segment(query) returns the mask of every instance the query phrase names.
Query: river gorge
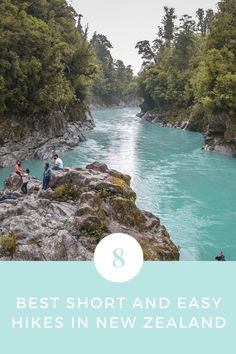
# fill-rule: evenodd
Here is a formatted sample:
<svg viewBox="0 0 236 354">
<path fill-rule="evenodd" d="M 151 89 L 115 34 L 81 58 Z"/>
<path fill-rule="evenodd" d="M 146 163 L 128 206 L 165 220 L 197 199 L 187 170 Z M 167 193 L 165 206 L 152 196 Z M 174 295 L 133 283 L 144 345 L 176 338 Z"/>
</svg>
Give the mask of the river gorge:
<svg viewBox="0 0 236 354">
<path fill-rule="evenodd" d="M 88 133 L 87 140 L 73 150 L 65 152 L 62 156 L 66 166 L 83 166 L 94 161 L 102 161 L 112 168 L 132 176 L 132 187 L 137 194 L 137 204 L 139 208 L 149 211 L 160 217 L 161 221 L 167 228 L 174 243 L 180 247 L 181 260 L 188 261 L 202 261 L 213 260 L 219 249 L 223 250 L 227 260 L 236 260 L 236 210 L 235 205 L 236 195 L 235 182 L 236 176 L 235 159 L 231 157 L 220 155 L 202 150 L 203 138 L 201 134 L 170 128 L 164 128 L 156 124 L 147 122 L 137 117 L 138 108 L 125 108 L 121 109 L 111 109 L 93 112 L 96 128 Z M 29 168 L 32 175 L 42 178 L 43 161 L 35 160 L 22 163 L 24 168 Z M 12 168 L 0 169 L 0 183 L 2 188 L 4 179 L 12 172 Z"/>
</svg>

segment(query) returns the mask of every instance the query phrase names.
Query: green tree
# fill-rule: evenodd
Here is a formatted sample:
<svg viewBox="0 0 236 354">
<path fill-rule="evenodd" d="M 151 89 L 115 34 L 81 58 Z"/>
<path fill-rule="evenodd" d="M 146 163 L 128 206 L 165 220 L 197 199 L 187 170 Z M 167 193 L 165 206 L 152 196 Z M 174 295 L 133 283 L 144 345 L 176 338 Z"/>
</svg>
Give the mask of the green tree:
<svg viewBox="0 0 236 354">
<path fill-rule="evenodd" d="M 94 62 L 94 54 L 89 44 L 76 28 L 78 17 L 73 8 L 69 6 L 65 0 L 44 0 L 34 1 L 12 0 L 2 0 L 0 4 L 0 107 L 0 113 L 28 114 L 39 112 L 48 112 L 54 110 L 64 110 L 75 103 L 84 104 L 88 94 L 93 77 L 96 72 L 96 66 Z"/>
<path fill-rule="evenodd" d="M 196 13 L 197 20 L 186 14 L 180 18 L 179 23 L 175 30 L 173 40 L 168 43 L 164 35 L 165 31 L 164 26 L 160 28 L 159 42 L 157 43 L 155 56 L 157 60 L 147 64 L 140 74 L 137 81 L 139 93 L 144 99 L 143 111 L 154 109 L 166 116 L 174 116 L 190 117 L 196 129 L 203 130 L 220 114 L 225 121 L 226 130 L 225 134 L 232 142 L 236 134 L 236 8 L 236 0 L 221 0 L 218 4 L 218 11 L 214 14 L 212 10 L 198 9 Z M 165 10 L 164 19 L 168 11 Z"/>
<path fill-rule="evenodd" d="M 177 17 L 175 14 L 175 9 L 173 8 L 168 8 L 166 5 L 164 8 L 164 15 L 162 20 L 163 30 L 163 38 L 167 46 L 171 46 L 169 45 L 173 42 L 175 31 L 175 21 Z"/>
<path fill-rule="evenodd" d="M 95 32 L 90 42 L 95 52 L 99 69 L 98 73 L 93 84 L 93 90 L 92 88 L 93 97 L 102 103 L 107 105 L 112 104 L 118 104 L 122 102 L 126 104 L 134 98 L 134 93 L 131 91 L 134 90 L 133 79 L 133 72 L 131 66 L 127 66 L 120 60 L 114 60 L 111 53 L 112 45 L 105 35 L 98 34 Z"/>
<path fill-rule="evenodd" d="M 194 87 L 196 91 L 196 101 L 202 104 L 207 112 L 223 112 L 228 114 L 233 117 L 236 112 L 236 108 L 235 104 L 236 100 L 236 23 L 236 0 L 222 0 L 218 5 L 219 11 L 216 13 L 211 22 L 211 30 L 207 40 L 207 47 L 195 76 Z"/>
<path fill-rule="evenodd" d="M 141 55 L 142 61 L 143 59 L 143 64 L 144 66 L 150 63 L 154 60 L 155 60 L 155 52 L 154 52 L 152 47 L 151 46 L 150 41 L 146 40 L 142 40 L 144 41 L 140 41 L 136 44 L 135 49 L 138 49 L 138 54 Z"/>
<path fill-rule="evenodd" d="M 164 6 L 164 15 L 162 19 L 162 26 L 159 26 L 157 36 L 153 42 L 151 43 L 147 40 L 140 41 L 136 44 L 135 49 L 138 49 L 138 53 L 141 57 L 143 61 L 143 67 L 151 63 L 158 63 L 158 58 L 162 50 L 166 47 L 170 47 L 174 39 L 175 33 L 175 21 L 177 17 L 175 14 L 175 9 Z"/>
<path fill-rule="evenodd" d="M 210 29 L 211 22 L 213 18 L 214 14 L 213 10 L 212 9 L 208 9 L 205 13 L 205 10 L 201 8 L 199 8 L 196 13 L 197 19 L 198 20 L 197 25 L 198 30 L 201 35 L 201 36 L 205 36 L 209 33 Z"/>
</svg>

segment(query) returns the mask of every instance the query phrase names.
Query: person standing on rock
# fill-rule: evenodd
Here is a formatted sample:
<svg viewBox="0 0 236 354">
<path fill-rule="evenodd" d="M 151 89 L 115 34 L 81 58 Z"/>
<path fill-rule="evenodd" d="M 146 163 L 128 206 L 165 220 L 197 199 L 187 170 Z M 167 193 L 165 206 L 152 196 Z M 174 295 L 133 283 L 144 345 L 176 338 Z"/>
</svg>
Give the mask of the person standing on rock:
<svg viewBox="0 0 236 354">
<path fill-rule="evenodd" d="M 47 190 L 49 187 L 49 183 L 51 179 L 51 169 L 49 165 L 49 163 L 45 163 L 43 178 L 43 190 Z"/>
<path fill-rule="evenodd" d="M 56 153 L 53 157 L 54 163 L 53 168 L 51 169 L 56 170 L 63 170 L 64 167 L 63 162 Z"/>
<path fill-rule="evenodd" d="M 16 161 L 15 169 L 15 173 L 19 175 L 20 177 L 21 175 L 23 170 L 22 169 L 21 162 L 20 161 Z"/>
<path fill-rule="evenodd" d="M 23 194 L 27 194 L 27 186 L 29 182 L 30 179 L 29 174 L 30 173 L 29 169 L 28 170 L 27 168 L 25 172 L 21 173 L 22 179 L 22 183 L 21 190 Z"/>
</svg>

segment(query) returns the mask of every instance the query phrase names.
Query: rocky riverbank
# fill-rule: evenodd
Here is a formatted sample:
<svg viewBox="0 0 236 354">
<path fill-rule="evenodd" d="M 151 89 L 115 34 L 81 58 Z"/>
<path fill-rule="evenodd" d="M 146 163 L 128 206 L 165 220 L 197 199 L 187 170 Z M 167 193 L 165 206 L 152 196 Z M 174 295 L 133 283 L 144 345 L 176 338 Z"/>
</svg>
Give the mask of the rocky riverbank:
<svg viewBox="0 0 236 354">
<path fill-rule="evenodd" d="M 7 167 L 13 165 L 16 160 L 41 159 L 47 159 L 51 157 L 53 152 L 62 152 L 75 147 L 82 141 L 86 140 L 85 134 L 87 129 L 92 129 L 95 125 L 89 109 L 77 109 L 69 112 L 53 112 L 49 114 L 37 114 L 31 116 L 17 117 L 9 116 L 0 118 L 0 167 Z"/>
<path fill-rule="evenodd" d="M 0 200 L 3 195 L 15 196 L 15 200 L 6 199 L 0 202 L 0 260 L 5 261 L 43 261 L 67 261 L 92 260 L 95 247 L 102 238 L 111 233 L 122 232 L 127 233 L 136 238 L 143 248 L 145 260 L 179 260 L 179 251 L 172 241 L 165 227 L 160 224 L 159 218 L 148 212 L 138 209 L 135 203 L 136 197 L 135 193 L 130 186 L 130 177 L 110 169 L 103 163 L 96 162 L 83 169 L 67 169 L 63 172 L 54 172 L 52 178 L 49 191 L 42 191 L 40 181 L 32 178 L 29 183 L 27 195 L 21 195 L 20 190 L 20 177 L 14 173 L 5 182 L 5 190 L 0 193 Z"/>
<path fill-rule="evenodd" d="M 188 128 L 189 124 L 189 120 L 183 120 L 181 121 L 173 119 L 171 120 L 167 119 L 164 115 L 159 114 L 155 111 L 149 111 L 145 113 L 139 113 L 137 116 L 149 122 L 153 123 L 157 123 L 161 126 L 163 127 L 167 127 L 183 129 L 183 130 Z"/>
<path fill-rule="evenodd" d="M 148 121 L 153 123 L 157 123 L 164 127 L 168 127 L 186 130 L 199 132 L 204 135 L 204 146 L 203 148 L 207 151 L 214 151 L 219 153 L 236 157 L 236 123 L 233 123 L 231 119 L 225 114 L 218 114 L 208 118 L 207 123 L 202 117 L 196 116 L 192 116 L 183 118 L 183 116 L 173 117 L 171 113 L 167 114 L 159 114 L 156 110 L 152 110 L 145 113 L 139 113 L 138 116 Z"/>
</svg>

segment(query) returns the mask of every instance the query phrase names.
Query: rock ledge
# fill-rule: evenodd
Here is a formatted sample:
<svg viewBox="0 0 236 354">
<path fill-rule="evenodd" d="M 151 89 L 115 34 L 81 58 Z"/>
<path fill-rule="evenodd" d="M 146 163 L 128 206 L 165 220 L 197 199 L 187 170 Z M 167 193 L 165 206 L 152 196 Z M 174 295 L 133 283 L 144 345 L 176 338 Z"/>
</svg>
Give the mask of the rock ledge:
<svg viewBox="0 0 236 354">
<path fill-rule="evenodd" d="M 139 210 L 135 203 L 136 195 L 130 186 L 130 177 L 114 170 L 109 170 L 105 163 L 95 162 L 84 169 L 78 168 L 53 173 L 50 188 L 46 191 L 41 190 L 40 180 L 31 179 L 28 186 L 28 194 L 23 196 L 20 192 L 20 177 L 14 173 L 5 182 L 5 189 L 0 194 L 0 198 L 5 194 L 10 194 L 16 197 L 16 200 L 5 200 L 0 203 L 0 260 L 27 261 L 76 261 L 93 260 L 93 254 L 97 244 L 105 236 L 111 233 L 121 232 L 129 234 L 136 238 L 143 248 L 145 260 L 158 260 L 167 261 L 179 259 L 179 251 L 172 241 L 165 227 L 160 225 L 160 219 L 148 212 Z"/>
</svg>

